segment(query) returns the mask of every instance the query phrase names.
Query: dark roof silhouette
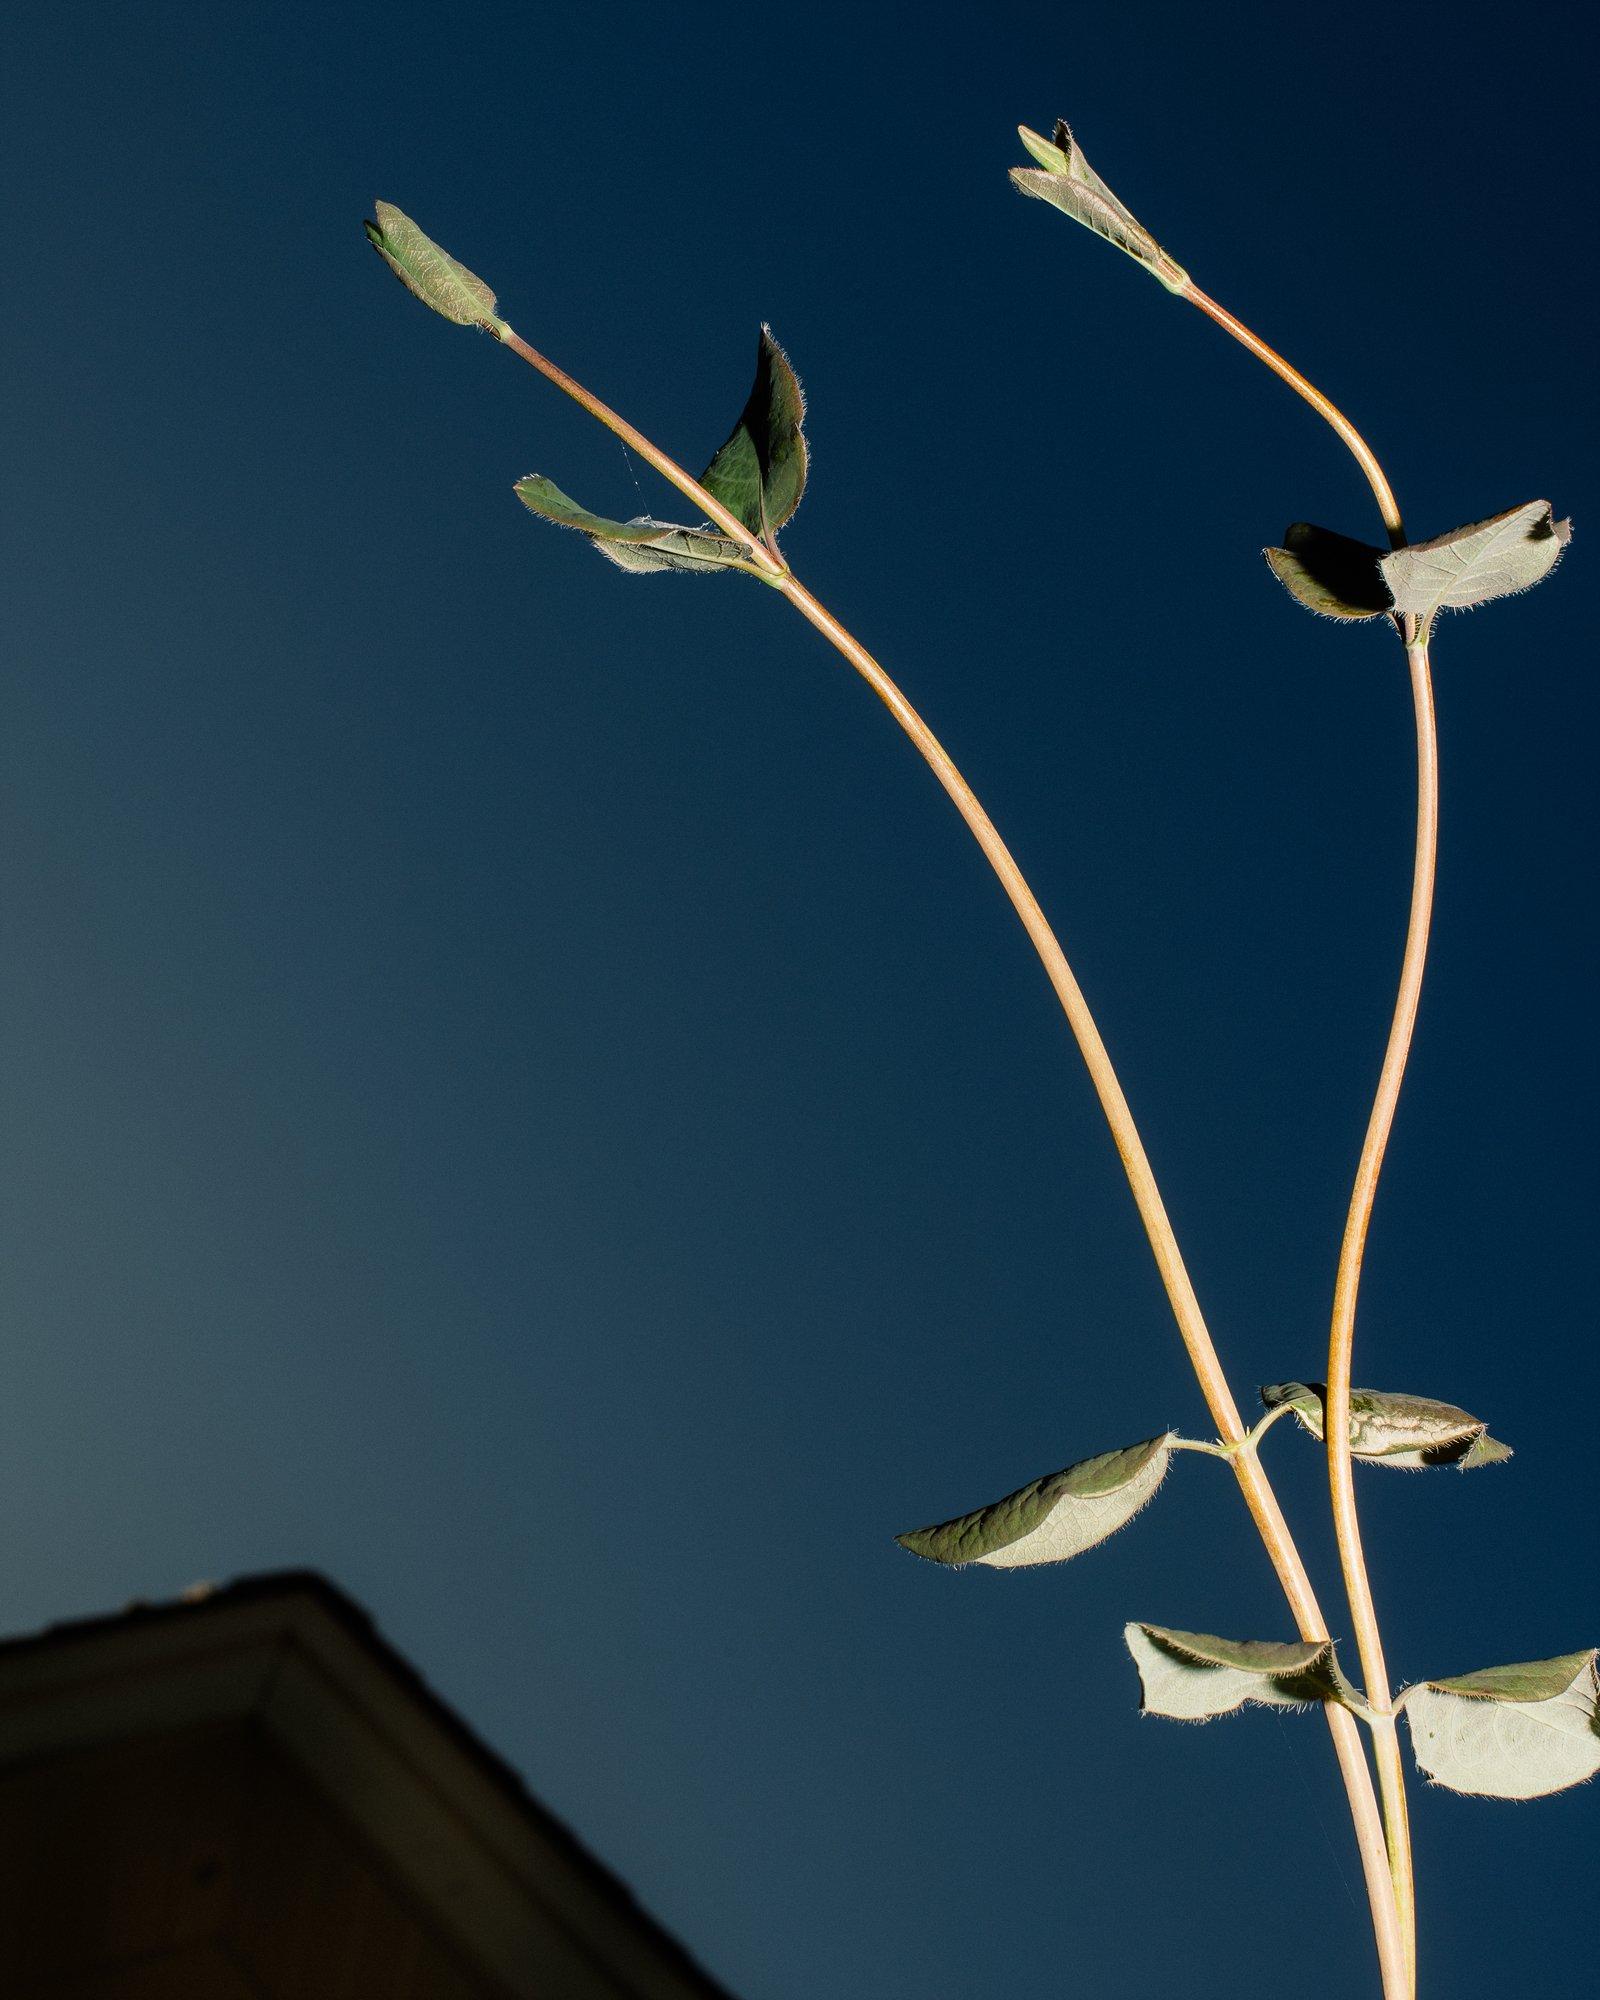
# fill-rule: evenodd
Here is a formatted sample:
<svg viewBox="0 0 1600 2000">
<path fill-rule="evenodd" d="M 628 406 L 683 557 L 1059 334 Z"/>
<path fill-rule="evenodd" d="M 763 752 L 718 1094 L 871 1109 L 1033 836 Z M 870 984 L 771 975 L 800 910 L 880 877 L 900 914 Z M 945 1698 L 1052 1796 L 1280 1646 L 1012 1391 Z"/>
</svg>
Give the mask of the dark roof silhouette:
<svg viewBox="0 0 1600 2000">
<path fill-rule="evenodd" d="M 107 1746 L 220 1724 L 242 1724 L 264 1735 L 381 1855 L 383 1866 L 460 1954 L 511 1995 L 572 1995 L 574 2000 L 730 2000 L 728 1995 L 534 1796 L 515 1770 L 484 1743 L 380 1633 L 368 1614 L 325 1577 L 311 1571 L 285 1570 L 192 1589 L 180 1599 L 62 1623 L 0 1644 L 0 1773 Z"/>
</svg>

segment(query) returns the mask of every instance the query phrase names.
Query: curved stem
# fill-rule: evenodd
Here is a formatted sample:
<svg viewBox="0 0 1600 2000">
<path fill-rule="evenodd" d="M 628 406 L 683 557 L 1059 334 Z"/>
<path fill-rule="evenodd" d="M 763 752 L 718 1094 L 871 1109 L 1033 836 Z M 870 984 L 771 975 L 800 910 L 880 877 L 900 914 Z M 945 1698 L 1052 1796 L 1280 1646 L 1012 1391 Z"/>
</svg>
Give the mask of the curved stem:
<svg viewBox="0 0 1600 2000">
<path fill-rule="evenodd" d="M 758 542 L 751 547 L 753 564 L 837 650 L 873 689 L 925 759 L 975 837 L 1017 912 L 1065 1012 L 1107 1118 L 1188 1354 L 1222 1443 L 1231 1447 L 1231 1467 L 1304 1639 L 1324 1639 L 1330 1636 L 1301 1556 L 1244 1426 L 1214 1347 L 1134 1121 L 1092 1015 L 1053 931 L 1014 860 L 977 798 L 926 723 L 871 654 L 805 589 L 776 552 Z M 1389 1877 L 1383 1825 L 1357 1723 L 1348 1709 L 1326 1702 L 1323 1707 L 1343 1779 L 1363 1867 L 1386 2000 L 1407 2000 L 1405 1951 Z M 506 327 L 499 338 L 629 445 L 733 538 L 750 545 L 750 532 L 685 470 L 593 394 Z"/>
<path fill-rule="evenodd" d="M 1418 802 L 1411 904 L 1398 994 L 1385 1057 L 1353 1188 L 1338 1266 L 1328 1354 L 1324 1430 L 1334 1528 L 1368 1699 L 1395 1904 L 1403 1937 L 1409 1995 L 1416 1987 L 1415 1887 L 1403 1766 L 1377 1616 L 1365 1560 L 1354 1493 L 1349 1414 L 1354 1326 L 1365 1242 L 1417 1016 L 1430 925 L 1437 851 L 1438 793 L 1437 744 L 1426 631 L 1409 615 L 1401 623 L 1413 691 L 1418 777 Z M 1405 545 L 1404 523 L 1396 497 L 1373 451 L 1343 413 L 1281 355 L 1191 281 L 1183 294 L 1251 352 L 1323 417 L 1355 457 L 1371 488 L 1393 548 Z"/>
<path fill-rule="evenodd" d="M 1243 1427 L 1131 1113 L 1096 1024 L 1054 932 L 1005 843 L 943 746 L 880 664 L 791 574 L 778 587 L 866 681 L 923 756 L 972 833 L 1021 919 L 1073 1031 L 1114 1138 L 1188 1355 L 1222 1442 L 1231 1447 L 1231 1466 L 1304 1639 L 1329 1637 L 1307 1572 L 1267 1476 Z M 1330 1702 L 1323 1705 L 1352 1814 L 1366 1882 L 1386 2000 L 1403 2000 L 1408 1991 L 1404 1942 L 1397 1918 L 1383 1828 L 1356 1722 L 1350 1712 Z"/>
<path fill-rule="evenodd" d="M 1377 1092 L 1359 1161 L 1343 1239 L 1335 1287 L 1326 1384 L 1325 1431 L 1335 1529 L 1368 1700 L 1378 1713 L 1373 1740 L 1398 1905 L 1414 1974 L 1415 1952 L 1414 1890 L 1403 1769 L 1378 1622 L 1362 1546 L 1349 1447 L 1351 1358 L 1365 1243 L 1415 1027 L 1426 960 L 1436 868 L 1439 800 L 1437 741 L 1427 641 L 1421 637 L 1407 646 L 1416 726 L 1418 805 L 1411 902 L 1399 989 Z"/>
<path fill-rule="evenodd" d="M 1394 547 L 1404 544 L 1403 522 L 1395 496 L 1373 451 L 1343 413 L 1286 359 L 1190 280 L 1180 293 L 1249 350 L 1326 420 L 1357 460 L 1373 492 Z"/>
</svg>

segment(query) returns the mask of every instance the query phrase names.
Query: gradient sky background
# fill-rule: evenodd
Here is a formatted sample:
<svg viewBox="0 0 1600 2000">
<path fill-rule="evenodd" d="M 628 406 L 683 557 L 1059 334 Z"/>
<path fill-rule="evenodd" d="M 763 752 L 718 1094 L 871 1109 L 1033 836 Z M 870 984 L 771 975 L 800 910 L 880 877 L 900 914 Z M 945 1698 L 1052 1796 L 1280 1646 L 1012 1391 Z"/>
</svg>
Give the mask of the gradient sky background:
<svg viewBox="0 0 1600 2000">
<path fill-rule="evenodd" d="M 1461 1401 L 1519 1449 L 1503 1472 L 1359 1479 L 1394 1673 L 1408 1680 L 1600 1641 L 1594 1577 L 1594 589 L 1590 28 L 1436 7 L 1269 8 L 813 7 L 789 17 L 644 8 L 63 6 L 13 29 L 3 135 L 8 241 L 3 899 L 6 1630 L 274 1565 L 324 1568 L 742 2000 L 945 2000 L 1246 1990 L 1254 1979 L 1340 2000 L 1376 1987 L 1350 1837 L 1321 1724 L 1256 1712 L 1199 1730 L 1140 1720 L 1123 1619 L 1287 1638 L 1289 1619 L 1228 1478 L 1189 1458 L 1136 1529 L 1066 1570 L 946 1575 L 891 1540 L 1088 1453 L 1205 1419 L 1082 1067 L 1022 933 L 940 792 L 864 688 L 782 602 L 742 579 L 627 578 L 517 506 L 511 481 L 537 469 L 603 512 L 683 515 L 675 496 L 524 366 L 409 302 L 361 240 L 374 195 L 394 200 L 495 286 L 512 323 L 696 467 L 728 431 L 768 317 L 809 387 L 814 478 L 785 546 L 798 571 L 895 671 L 970 774 L 1057 922 L 1120 1066 L 1235 1386 L 1319 1372 L 1341 1214 L 1391 1005 L 1409 875 L 1413 759 L 1402 655 L 1383 632 L 1314 622 L 1277 589 L 1256 552 L 1296 516 L 1372 535 L 1366 487 L 1327 431 L 1240 350 L 1106 247 L 1006 187 L 1015 124 L 1071 116 L 1094 164 L 1206 287 L 1285 348 L 1368 431 L 1420 537 L 1543 494 L 1580 519 L 1573 555 L 1535 595 L 1447 623 L 1437 650 L 1445 791 L 1443 879 L 1422 1032 L 1372 1241 L 1356 1379 Z M 1595 1790 L 1523 1807 L 1416 1794 L 1426 1986 L 1578 1993 L 1593 1977 Z M 1280 1429 L 1267 1459 L 1332 1600 L 1320 1456 Z"/>
</svg>

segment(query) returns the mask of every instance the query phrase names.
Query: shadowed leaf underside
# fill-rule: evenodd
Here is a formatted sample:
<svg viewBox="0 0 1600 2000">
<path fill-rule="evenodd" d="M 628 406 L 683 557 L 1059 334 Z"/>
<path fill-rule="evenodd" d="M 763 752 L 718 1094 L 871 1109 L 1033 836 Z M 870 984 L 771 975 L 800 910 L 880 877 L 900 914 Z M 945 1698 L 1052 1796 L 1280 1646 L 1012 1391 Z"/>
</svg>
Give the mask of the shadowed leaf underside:
<svg viewBox="0 0 1600 2000">
<path fill-rule="evenodd" d="M 1305 522 L 1295 522 L 1285 531 L 1284 546 L 1262 550 L 1275 576 L 1298 601 L 1320 615 L 1346 621 L 1369 620 L 1391 613 L 1392 600 L 1380 567 L 1383 550 Z"/>
<path fill-rule="evenodd" d="M 1140 1673 L 1144 1712 L 1182 1720 L 1205 1720 L 1252 1703 L 1271 1706 L 1297 1706 L 1316 1701 L 1345 1701 L 1352 1692 L 1338 1666 L 1331 1641 L 1266 1642 L 1233 1640 L 1130 1622 L 1123 1635 Z"/>
</svg>

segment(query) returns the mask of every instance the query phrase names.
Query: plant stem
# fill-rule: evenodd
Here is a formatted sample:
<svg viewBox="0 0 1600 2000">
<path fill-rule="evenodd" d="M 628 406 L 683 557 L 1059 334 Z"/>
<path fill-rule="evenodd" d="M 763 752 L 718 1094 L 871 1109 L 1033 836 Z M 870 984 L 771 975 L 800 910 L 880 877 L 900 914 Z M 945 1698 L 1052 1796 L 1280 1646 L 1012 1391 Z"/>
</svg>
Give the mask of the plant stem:
<svg viewBox="0 0 1600 2000">
<path fill-rule="evenodd" d="M 1231 1466 L 1303 1638 L 1321 1641 L 1329 1635 L 1308 1574 L 1227 1383 L 1134 1120 L 1090 1010 L 1056 936 L 1014 859 L 972 790 L 932 731 L 875 658 L 804 587 L 779 556 L 757 541 L 751 551 L 762 572 L 867 682 L 923 756 L 972 833 L 1022 921 L 1073 1031 L 1114 1138 L 1184 1344 L 1221 1442 L 1232 1447 Z M 1367 1890 L 1386 2000 L 1408 2000 L 1405 1953 L 1390 1876 L 1384 1830 L 1357 1724 L 1349 1711 L 1332 1702 L 1322 1704 L 1349 1802 Z M 750 546 L 751 535 L 697 480 L 612 410 L 507 327 L 500 338 L 629 445 L 729 535 Z"/>
<path fill-rule="evenodd" d="M 1414 1873 L 1404 1772 L 1382 1643 L 1356 1509 L 1350 1441 L 1350 1389 L 1355 1317 L 1366 1238 L 1416 1022 L 1427 949 L 1437 857 L 1438 805 L 1437 739 L 1426 632 L 1408 615 L 1401 623 L 1413 694 L 1418 782 L 1412 893 L 1398 994 L 1382 1068 L 1352 1191 L 1336 1277 L 1326 1376 L 1324 1428 L 1334 1528 L 1369 1705 L 1393 1891 L 1405 1948 L 1409 1994 L 1416 1989 L 1416 1927 Z M 1184 295 L 1267 365 L 1327 421 L 1357 460 L 1373 491 L 1393 548 L 1405 545 L 1404 521 L 1392 489 L 1371 448 L 1340 410 L 1286 360 L 1191 282 Z"/>
<path fill-rule="evenodd" d="M 1343 413 L 1288 361 L 1190 280 L 1179 295 L 1198 307 L 1274 372 L 1327 421 L 1356 459 L 1371 486 L 1394 548 L 1404 544 L 1403 523 L 1398 504 L 1375 454 Z"/>
<path fill-rule="evenodd" d="M 1358 1165 L 1337 1271 L 1328 1361 L 1324 1423 L 1336 1537 L 1361 1660 L 1367 1700 L 1377 1712 L 1373 1736 L 1397 1903 L 1415 1981 L 1415 1904 L 1404 1774 L 1379 1628 L 1362 1547 L 1349 1448 L 1351 1359 L 1363 1255 L 1378 1184 L 1414 1033 L 1427 954 L 1437 855 L 1439 796 L 1437 742 L 1427 640 L 1423 636 L 1407 645 L 1416 729 L 1418 806 L 1411 901 L 1399 988 L 1378 1087 Z"/>
<path fill-rule="evenodd" d="M 1058 941 L 1010 852 L 945 749 L 883 668 L 792 574 L 779 586 L 801 613 L 830 641 L 882 700 L 945 788 L 1007 893 L 1045 969 L 1075 1036 L 1117 1146 L 1180 1332 L 1221 1441 L 1235 1448 L 1227 1455 L 1303 1638 L 1323 1639 L 1329 1636 L 1303 1561 L 1234 1403 L 1131 1112 L 1096 1024 Z M 1366 1881 L 1386 2000 L 1406 2000 L 1405 1959 L 1383 1830 L 1357 1725 L 1349 1712 L 1333 1703 L 1323 1704 L 1352 1814 Z"/>
</svg>

